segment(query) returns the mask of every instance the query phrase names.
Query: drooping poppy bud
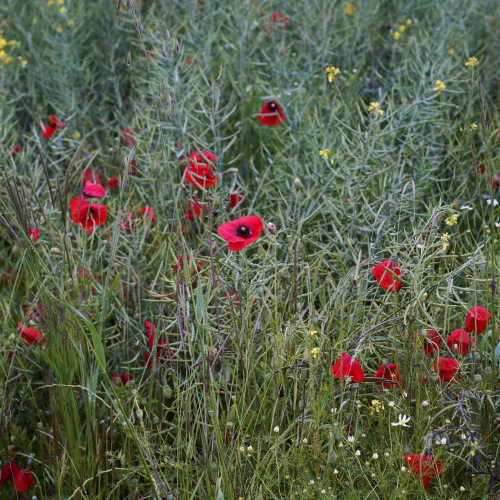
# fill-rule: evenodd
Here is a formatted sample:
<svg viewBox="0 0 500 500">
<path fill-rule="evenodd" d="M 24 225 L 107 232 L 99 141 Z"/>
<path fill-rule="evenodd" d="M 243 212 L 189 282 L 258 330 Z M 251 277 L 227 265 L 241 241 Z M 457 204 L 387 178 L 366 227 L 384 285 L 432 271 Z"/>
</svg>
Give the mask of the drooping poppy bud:
<svg viewBox="0 0 500 500">
<path fill-rule="evenodd" d="M 38 240 L 41 233 L 40 232 L 37 228 L 31 228 L 29 231 L 29 235 L 33 241 L 33 243 L 36 243 Z"/>
<path fill-rule="evenodd" d="M 445 358 L 439 357 L 435 360 L 434 367 L 437 372 L 440 380 L 446 382 L 450 382 L 458 371 L 458 363 L 456 359 L 450 358 Z"/>
</svg>

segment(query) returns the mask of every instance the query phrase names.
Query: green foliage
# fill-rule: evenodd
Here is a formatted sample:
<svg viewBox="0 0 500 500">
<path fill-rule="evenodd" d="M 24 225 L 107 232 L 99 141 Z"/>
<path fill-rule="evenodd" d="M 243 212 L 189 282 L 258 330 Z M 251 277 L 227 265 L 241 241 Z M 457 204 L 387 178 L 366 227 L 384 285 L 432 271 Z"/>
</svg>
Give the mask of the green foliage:
<svg viewBox="0 0 500 500">
<path fill-rule="evenodd" d="M 499 421 L 500 342 L 497 301 L 499 208 L 492 203 L 497 188 L 500 9 L 496 0 L 440 3 L 360 1 L 346 11 L 346 2 L 196 1 L 5 1 L 0 10 L 0 144 L 0 310 L 2 315 L 0 369 L 0 461 L 15 460 L 36 475 L 36 486 L 25 495 L 71 499 L 156 499 L 479 498 L 497 494 L 500 488 Z M 67 203 L 80 194 L 85 171 L 120 180 L 100 202 L 108 208 L 107 221 L 90 235 L 73 223 Z M 253 214 L 276 225 L 276 235 L 268 231 L 241 253 L 230 252 L 216 230 L 221 223 Z M 493 319 L 463 357 L 445 345 L 450 332 L 463 326 L 468 309 L 484 305 Z M 219 184 L 198 191 L 184 178 L 188 156 L 196 150 L 215 153 Z M 440 356 L 458 358 L 462 375 L 449 384 L 439 382 L 433 359 L 422 352 L 423 335 L 437 329 L 442 338 Z M 404 460 L 405 455 L 429 452 L 443 464 L 443 475 L 432 478 L 426 491 Z M 377 286 L 370 270 L 386 258 L 398 262 L 404 287 L 396 295 Z M 361 384 L 345 383 L 332 376 L 332 367 L 344 352 L 357 357 L 368 379 Z M 264 103 L 274 98 L 282 107 L 287 121 L 278 127 L 265 127 L 256 119 Z M 378 385 L 374 373 L 386 363 L 397 363 L 401 388 Z M 47 342 L 29 345 L 20 335 L 17 322 L 41 330 Z M 64 123 L 49 140 L 41 137 L 51 113 Z M 148 345 L 144 321 L 156 326 L 153 345 Z M 189 221 L 189 203 L 201 205 L 201 216 Z M 409 427 L 393 426 L 400 414 L 411 416 Z M 12 482 L 0 487 L 0 497 L 12 498 Z M 141 215 L 143 207 L 153 207 L 157 220 Z M 341 69 L 329 82 L 325 65 Z M 245 198 L 235 207 L 229 202 L 236 191 Z M 35 226 L 42 233 L 35 243 L 28 233 Z M 119 383 L 121 373 L 133 376 L 128 384 Z M 277 10 L 289 22 L 271 20 Z M 479 59 L 476 67 L 464 64 L 471 56 Z M 446 88 L 434 90 L 439 79 Z"/>
</svg>

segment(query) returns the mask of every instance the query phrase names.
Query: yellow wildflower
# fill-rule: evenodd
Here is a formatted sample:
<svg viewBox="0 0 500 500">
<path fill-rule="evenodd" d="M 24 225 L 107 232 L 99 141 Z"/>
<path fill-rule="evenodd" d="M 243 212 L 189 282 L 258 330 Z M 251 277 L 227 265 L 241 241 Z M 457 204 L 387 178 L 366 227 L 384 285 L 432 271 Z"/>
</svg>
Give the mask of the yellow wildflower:
<svg viewBox="0 0 500 500">
<path fill-rule="evenodd" d="M 450 238 L 448 233 L 443 233 L 441 236 L 440 241 L 442 248 L 443 251 L 447 250 L 447 247 L 448 249 L 450 243 L 449 242 Z"/>
<path fill-rule="evenodd" d="M 72 19 L 70 19 L 67 24 L 69 26 L 67 27 L 71 27 L 74 23 L 74 20 Z"/>
<path fill-rule="evenodd" d="M 395 40 L 398 40 L 400 38 L 401 34 L 399 31 L 395 31 L 394 33 L 393 31 L 393 36 Z"/>
<path fill-rule="evenodd" d="M 50 6 L 54 5 L 54 1 L 52 0 L 48 0 L 47 5 L 48 7 L 52 7 Z"/>
<path fill-rule="evenodd" d="M 406 26 L 404 25 L 399 25 L 398 28 L 399 32 L 404 33 L 406 29 Z"/>
<path fill-rule="evenodd" d="M 61 26 L 59 24 L 56 29 L 60 34 L 62 31 L 63 31 Z"/>
<path fill-rule="evenodd" d="M 479 126 L 475 123 L 472 123 L 470 126 L 470 131 L 473 131 L 477 129 L 478 127 Z"/>
<path fill-rule="evenodd" d="M 77 139 L 81 138 L 81 133 L 78 131 L 74 133 L 72 137 L 75 139 Z"/>
<path fill-rule="evenodd" d="M 63 5 L 60 9 L 60 13 L 63 14 L 67 13 L 67 8 L 64 6 Z"/>
<path fill-rule="evenodd" d="M 406 24 L 409 25 L 413 24 L 413 23 L 412 19 L 408 18 L 406 21 Z"/>
<path fill-rule="evenodd" d="M 0 50 L 4 48 L 7 44 L 7 40 L 4 38 L 0 36 Z"/>
<path fill-rule="evenodd" d="M 317 357 L 320 352 L 320 349 L 318 348 L 313 348 L 311 351 L 311 355 L 312 353 L 314 360 Z"/>
<path fill-rule="evenodd" d="M 464 66 L 469 66 L 473 67 L 478 64 L 478 59 L 475 57 L 470 57 L 467 59 L 469 60 L 464 63 L 466 65 Z"/>
<path fill-rule="evenodd" d="M 348 15 L 353 15 L 354 11 L 354 7 L 353 4 L 349 3 L 347 3 L 345 7 L 345 14 Z"/>
<path fill-rule="evenodd" d="M 64 3 L 64 0 L 58 0 L 58 4 L 61 5 L 65 4 Z"/>
<path fill-rule="evenodd" d="M 330 150 L 325 148 L 324 150 L 320 150 L 319 155 L 324 158 L 327 159 L 331 156 L 331 154 Z"/>
<path fill-rule="evenodd" d="M 33 18 L 32 23 L 33 24 L 39 23 L 38 22 L 38 18 L 34 17 L 36 18 Z"/>
<path fill-rule="evenodd" d="M 438 79 L 435 84 L 434 91 L 440 91 L 446 89 L 445 83 Z"/>
<path fill-rule="evenodd" d="M 458 215 L 452 215 L 448 217 L 447 217 L 445 221 L 448 226 L 452 226 L 456 224 L 458 219 Z"/>
<path fill-rule="evenodd" d="M 328 76 L 328 81 L 332 83 L 335 77 L 335 76 L 341 73 L 340 69 L 332 66 L 328 66 L 325 68 L 325 72 Z"/>
<path fill-rule="evenodd" d="M 379 110 L 380 104 L 377 102 L 371 102 L 367 110 L 370 114 L 374 114 L 376 111 L 381 117 L 384 113 L 384 111 L 380 109 Z"/>
<path fill-rule="evenodd" d="M 451 55 L 449 56 L 454 55 L 455 51 L 453 48 L 450 48 L 448 51 L 448 54 Z"/>
<path fill-rule="evenodd" d="M 21 65 L 23 68 L 27 66 L 28 63 L 27 60 L 21 60 Z"/>
</svg>

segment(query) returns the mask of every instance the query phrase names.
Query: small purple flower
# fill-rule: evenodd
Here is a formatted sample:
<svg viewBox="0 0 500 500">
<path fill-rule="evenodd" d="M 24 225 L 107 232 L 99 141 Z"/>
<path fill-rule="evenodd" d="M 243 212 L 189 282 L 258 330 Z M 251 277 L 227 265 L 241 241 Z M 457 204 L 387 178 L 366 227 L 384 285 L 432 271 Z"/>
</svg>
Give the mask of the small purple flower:
<svg viewBox="0 0 500 500">
<path fill-rule="evenodd" d="M 491 286 L 493 293 L 494 294 L 496 294 L 496 284 L 497 284 L 495 279 L 492 279 L 490 286 Z"/>
</svg>

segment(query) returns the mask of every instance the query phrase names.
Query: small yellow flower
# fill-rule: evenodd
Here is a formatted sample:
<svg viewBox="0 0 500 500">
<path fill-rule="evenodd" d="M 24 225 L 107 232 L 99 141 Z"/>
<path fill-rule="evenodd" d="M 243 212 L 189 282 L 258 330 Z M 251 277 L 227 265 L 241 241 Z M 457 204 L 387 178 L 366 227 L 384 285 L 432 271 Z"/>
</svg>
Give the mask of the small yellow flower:
<svg viewBox="0 0 500 500">
<path fill-rule="evenodd" d="M 478 127 L 479 126 L 475 123 L 472 123 L 469 128 L 470 128 L 470 131 L 473 131 L 477 129 Z"/>
<path fill-rule="evenodd" d="M 67 13 L 67 8 L 64 6 L 63 5 L 60 9 L 60 13 L 63 14 Z"/>
<path fill-rule="evenodd" d="M 21 65 L 23 68 L 27 66 L 28 63 L 27 60 L 21 60 Z"/>
<path fill-rule="evenodd" d="M 404 33 L 406 30 L 406 26 L 404 25 L 400 25 L 399 24 L 398 29 L 400 33 Z"/>
<path fill-rule="evenodd" d="M 0 36 L 0 49 L 3 49 L 7 44 L 7 43 L 6 39 L 5 39 Z"/>
<path fill-rule="evenodd" d="M 74 20 L 72 19 L 70 19 L 67 24 L 69 26 L 67 27 L 71 27 L 74 23 Z"/>
<path fill-rule="evenodd" d="M 58 0 L 58 4 L 61 5 L 65 4 L 64 3 L 64 0 Z"/>
<path fill-rule="evenodd" d="M 451 55 L 449 56 L 454 55 L 455 51 L 453 48 L 450 48 L 448 51 L 448 54 Z"/>
<path fill-rule="evenodd" d="M 393 31 L 393 36 L 395 40 L 398 40 L 400 38 L 401 34 L 399 31 L 395 31 L 394 33 Z"/>
<path fill-rule="evenodd" d="M 314 360 L 317 357 L 320 352 L 320 349 L 318 348 L 313 348 L 311 351 L 311 355 L 312 353 Z"/>
<path fill-rule="evenodd" d="M 32 19 L 32 24 L 34 24 L 38 23 L 38 17 L 37 19 L 36 17 Z"/>
<path fill-rule="evenodd" d="M 381 117 L 384 113 L 384 111 L 380 109 L 379 110 L 380 104 L 377 102 L 371 102 L 367 110 L 370 114 L 374 114 L 375 112 L 379 114 Z"/>
<path fill-rule="evenodd" d="M 327 159 L 331 156 L 331 154 L 330 150 L 325 148 L 324 150 L 320 150 L 319 155 L 324 158 Z"/>
<path fill-rule="evenodd" d="M 406 24 L 409 25 L 413 24 L 413 23 L 412 19 L 408 18 L 406 21 Z"/>
<path fill-rule="evenodd" d="M 477 65 L 478 63 L 478 59 L 475 57 L 470 57 L 467 59 L 469 60 L 464 63 L 466 65 L 464 66 L 469 66 L 473 67 Z"/>
<path fill-rule="evenodd" d="M 349 3 L 347 3 L 345 7 L 345 14 L 348 15 L 353 15 L 354 11 L 354 7 L 353 4 Z"/>
<path fill-rule="evenodd" d="M 50 6 L 54 5 L 54 1 L 52 0 L 48 0 L 47 5 L 48 7 L 52 7 Z"/>
<path fill-rule="evenodd" d="M 458 215 L 452 215 L 448 217 L 447 217 L 445 221 L 448 226 L 452 226 L 456 224 L 458 219 Z"/>
<path fill-rule="evenodd" d="M 325 72 L 328 76 L 328 81 L 332 83 L 335 77 L 335 76 L 341 73 L 340 69 L 332 66 L 328 66 L 325 68 Z"/>
<path fill-rule="evenodd" d="M 443 233 L 440 238 L 441 242 L 442 250 L 447 250 L 447 249 L 449 246 L 449 242 L 450 238 L 448 233 Z"/>
<path fill-rule="evenodd" d="M 445 83 L 438 79 L 435 84 L 434 91 L 440 91 L 446 89 Z"/>
<path fill-rule="evenodd" d="M 80 139 L 81 137 L 81 133 L 78 131 L 74 133 L 72 137 L 75 139 Z"/>
<path fill-rule="evenodd" d="M 57 31 L 57 32 L 61 33 L 63 31 L 61 26 L 59 24 L 56 29 Z"/>
</svg>

